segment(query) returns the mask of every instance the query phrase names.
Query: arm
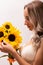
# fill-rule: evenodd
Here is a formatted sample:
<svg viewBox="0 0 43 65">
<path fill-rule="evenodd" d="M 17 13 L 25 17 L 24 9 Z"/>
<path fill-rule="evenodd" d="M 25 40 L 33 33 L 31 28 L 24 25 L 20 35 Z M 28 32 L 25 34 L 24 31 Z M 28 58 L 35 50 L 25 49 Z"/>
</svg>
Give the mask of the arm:
<svg viewBox="0 0 43 65">
<path fill-rule="evenodd" d="M 33 65 L 42 65 L 42 60 L 43 62 L 42 57 L 42 53 L 43 51 L 42 50 L 43 42 L 41 42 L 41 45 L 37 52 L 35 59 L 33 63 Z M 16 53 L 18 52 L 15 52 L 15 55 L 14 55 L 16 59 L 19 63 L 21 65 L 31 65 L 28 63 L 22 58 Z M 14 51 L 11 52 L 14 54 Z"/>
<path fill-rule="evenodd" d="M 0 49 L 2 52 L 9 53 L 17 60 L 20 65 L 31 65 L 25 61 L 16 51 L 11 45 L 5 42 L 4 41 L 5 45 L 1 43 L 0 44 Z"/>
<path fill-rule="evenodd" d="M 32 65 L 28 63 L 20 56 L 19 55 L 14 48 L 10 45 L 6 43 L 6 45 L 3 45 L 1 44 L 0 50 L 4 52 L 11 53 L 16 60 L 17 60 L 20 65 Z M 42 46 L 41 46 L 38 51 L 34 62 L 33 61 L 33 65 L 43 65 L 41 64 L 42 62 Z"/>
<path fill-rule="evenodd" d="M 42 45 L 43 47 L 43 40 L 42 40 L 40 48 L 39 48 L 35 58 L 35 62 L 34 60 L 33 65 L 43 65 L 42 62 L 43 64 L 43 52 L 42 47 L 43 49 Z"/>
<path fill-rule="evenodd" d="M 16 51 L 15 53 L 14 49 L 11 53 L 12 53 L 13 57 L 15 57 L 19 64 L 22 65 L 30 65 L 30 64 L 26 62 L 23 58 L 18 55 Z M 42 65 L 42 53 L 41 48 L 40 48 L 37 53 L 35 60 L 33 63 L 33 65 Z"/>
<path fill-rule="evenodd" d="M 28 63 L 20 56 L 19 55 L 13 48 L 12 50 L 14 51 L 11 51 L 11 53 L 13 56 L 17 61 L 20 65 L 31 65 Z"/>
</svg>

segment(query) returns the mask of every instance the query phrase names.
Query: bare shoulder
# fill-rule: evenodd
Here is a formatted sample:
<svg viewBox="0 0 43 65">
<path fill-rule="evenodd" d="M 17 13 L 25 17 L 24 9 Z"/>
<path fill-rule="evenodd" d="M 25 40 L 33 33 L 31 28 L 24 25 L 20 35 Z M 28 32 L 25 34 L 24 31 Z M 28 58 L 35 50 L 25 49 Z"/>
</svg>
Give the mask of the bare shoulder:
<svg viewBox="0 0 43 65">
<path fill-rule="evenodd" d="M 32 64 L 35 65 L 43 65 L 43 48 L 42 50 L 43 46 L 42 48 L 43 44 L 43 37 L 41 40 L 41 45 L 37 52 L 34 63 Z"/>
</svg>

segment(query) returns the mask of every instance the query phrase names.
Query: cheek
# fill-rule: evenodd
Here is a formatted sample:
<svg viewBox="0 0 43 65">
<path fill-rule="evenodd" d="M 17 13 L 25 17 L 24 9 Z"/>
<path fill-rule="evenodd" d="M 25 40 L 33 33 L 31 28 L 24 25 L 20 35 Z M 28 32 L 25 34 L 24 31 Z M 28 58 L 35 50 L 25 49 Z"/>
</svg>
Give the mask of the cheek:
<svg viewBox="0 0 43 65">
<path fill-rule="evenodd" d="M 34 27 L 33 24 L 29 23 L 31 24 L 29 24 L 31 29 L 35 28 Z"/>
</svg>

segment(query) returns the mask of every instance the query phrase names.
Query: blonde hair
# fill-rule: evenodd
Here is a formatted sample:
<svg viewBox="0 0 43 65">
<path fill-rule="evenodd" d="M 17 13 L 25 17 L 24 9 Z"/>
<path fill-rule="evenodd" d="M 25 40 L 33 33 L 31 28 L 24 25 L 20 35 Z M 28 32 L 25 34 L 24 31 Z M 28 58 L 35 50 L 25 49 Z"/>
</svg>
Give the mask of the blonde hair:
<svg viewBox="0 0 43 65">
<path fill-rule="evenodd" d="M 24 10 L 27 6 L 27 10 L 29 14 L 29 19 L 34 26 L 35 31 L 41 31 L 42 33 L 43 29 L 43 2 L 39 1 L 34 1 L 30 3 L 26 5 L 25 4 Z"/>
<path fill-rule="evenodd" d="M 24 10 L 27 6 L 28 15 L 29 13 L 29 18 L 30 22 L 34 25 L 35 35 L 32 39 L 34 40 L 36 46 L 37 46 L 36 42 L 37 43 L 39 44 L 41 39 L 40 39 L 42 35 L 43 37 L 43 2 L 39 1 L 34 1 L 24 6 Z M 38 46 L 39 46 L 39 45 L 38 44 Z"/>
</svg>

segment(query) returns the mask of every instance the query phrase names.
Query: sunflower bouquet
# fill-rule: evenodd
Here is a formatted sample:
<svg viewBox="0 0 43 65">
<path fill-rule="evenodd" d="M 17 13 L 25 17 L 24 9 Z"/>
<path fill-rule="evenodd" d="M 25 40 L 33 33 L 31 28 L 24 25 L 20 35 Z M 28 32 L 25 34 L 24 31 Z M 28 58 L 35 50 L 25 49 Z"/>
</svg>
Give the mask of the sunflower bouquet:
<svg viewBox="0 0 43 65">
<path fill-rule="evenodd" d="M 11 44 L 14 49 L 16 49 L 16 52 L 19 48 L 19 46 L 22 41 L 22 38 L 20 34 L 20 31 L 16 28 L 9 22 L 6 22 L 3 24 L 2 25 L 0 28 L 0 42 L 2 42 L 4 40 L 10 44 Z M 14 59 L 12 55 L 10 54 L 8 54 L 8 59 L 10 63 L 10 65 L 12 65 L 12 62 L 14 62 Z M 7 56 L 5 55 L 1 57 Z"/>
</svg>

